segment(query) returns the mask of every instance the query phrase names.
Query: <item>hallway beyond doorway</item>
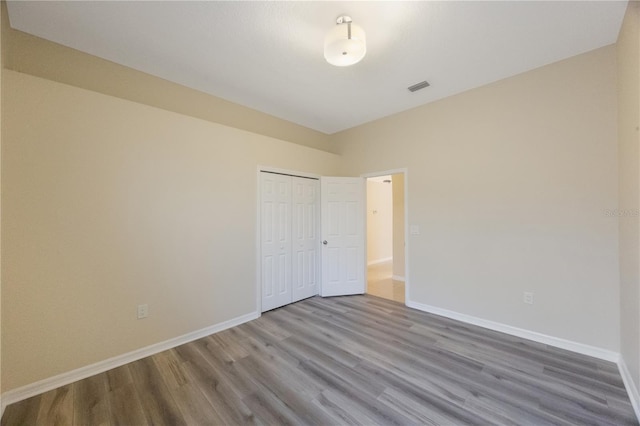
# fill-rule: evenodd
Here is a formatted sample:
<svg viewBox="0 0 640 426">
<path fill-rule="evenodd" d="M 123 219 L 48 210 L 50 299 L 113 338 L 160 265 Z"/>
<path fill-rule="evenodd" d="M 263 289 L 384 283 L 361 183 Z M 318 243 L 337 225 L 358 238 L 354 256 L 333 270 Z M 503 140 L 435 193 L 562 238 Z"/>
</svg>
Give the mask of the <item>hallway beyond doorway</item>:
<svg viewBox="0 0 640 426">
<path fill-rule="evenodd" d="M 367 293 L 379 297 L 396 301 L 401 303 L 405 303 L 405 284 L 403 281 L 393 280 L 393 262 L 390 261 L 369 265 L 367 269 Z"/>
</svg>

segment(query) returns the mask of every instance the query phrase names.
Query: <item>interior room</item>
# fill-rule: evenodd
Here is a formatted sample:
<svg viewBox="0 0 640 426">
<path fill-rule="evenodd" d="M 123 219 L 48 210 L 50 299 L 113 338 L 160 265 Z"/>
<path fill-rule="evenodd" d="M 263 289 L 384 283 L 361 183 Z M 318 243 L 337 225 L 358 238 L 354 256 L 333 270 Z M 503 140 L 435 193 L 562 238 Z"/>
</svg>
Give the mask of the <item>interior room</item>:
<svg viewBox="0 0 640 426">
<path fill-rule="evenodd" d="M 2 1 L 0 11 L 0 388 L 1 424 L 637 424 L 640 417 L 640 3 L 635 1 L 181 2 Z"/>
</svg>

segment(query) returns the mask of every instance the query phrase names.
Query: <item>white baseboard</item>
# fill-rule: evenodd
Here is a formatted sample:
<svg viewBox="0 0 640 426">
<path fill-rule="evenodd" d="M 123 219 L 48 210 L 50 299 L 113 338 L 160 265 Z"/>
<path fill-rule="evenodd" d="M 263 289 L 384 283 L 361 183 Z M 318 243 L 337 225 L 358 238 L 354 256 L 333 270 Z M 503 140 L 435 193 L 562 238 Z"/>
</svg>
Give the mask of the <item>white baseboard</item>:
<svg viewBox="0 0 640 426">
<path fill-rule="evenodd" d="M 389 262 L 393 260 L 393 257 L 386 257 L 388 258 L 383 258 L 370 261 L 368 261 L 367 265 L 369 266 L 384 263 Z"/>
<path fill-rule="evenodd" d="M 406 306 L 452 319 L 486 328 L 556 347 L 608 361 L 618 363 L 620 358 L 620 354 L 616 352 L 605 349 L 584 344 L 515 327 L 500 323 L 432 306 L 411 301 L 407 301 Z"/>
<path fill-rule="evenodd" d="M 48 378 L 8 391 L 0 396 L 2 414 L 7 405 L 17 402 L 48 391 L 135 361 L 175 347 L 250 321 L 259 318 L 261 313 L 257 311 L 238 317 L 158 343 L 154 344 L 86 366 Z"/>
<path fill-rule="evenodd" d="M 405 282 L 405 278 L 404 276 L 394 275 L 392 276 L 392 280 L 397 281 Z"/>
<path fill-rule="evenodd" d="M 637 419 L 640 421 L 640 395 L 637 388 L 635 383 L 630 373 L 622 356 L 621 356 L 618 364 L 619 370 L 632 405 Z"/>
</svg>

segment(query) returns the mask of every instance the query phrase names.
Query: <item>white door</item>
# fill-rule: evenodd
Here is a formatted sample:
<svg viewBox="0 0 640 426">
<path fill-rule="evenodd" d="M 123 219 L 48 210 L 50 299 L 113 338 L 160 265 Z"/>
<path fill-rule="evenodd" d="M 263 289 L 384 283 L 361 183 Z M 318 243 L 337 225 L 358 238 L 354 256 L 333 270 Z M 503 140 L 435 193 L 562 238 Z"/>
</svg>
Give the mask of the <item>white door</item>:
<svg viewBox="0 0 640 426">
<path fill-rule="evenodd" d="M 320 294 L 324 297 L 329 296 L 357 294 L 365 294 L 365 180 L 361 178 L 329 177 L 321 177 L 321 219 L 322 257 L 322 282 Z"/>
<path fill-rule="evenodd" d="M 292 243 L 293 251 L 292 285 L 294 302 L 318 294 L 319 264 L 319 224 L 318 220 L 319 212 L 319 183 L 317 179 L 293 177 L 292 216 Z"/>
<path fill-rule="evenodd" d="M 261 177 L 261 230 L 262 312 L 292 303 L 291 280 L 291 195 L 292 177 L 269 173 L 260 173 Z"/>
</svg>

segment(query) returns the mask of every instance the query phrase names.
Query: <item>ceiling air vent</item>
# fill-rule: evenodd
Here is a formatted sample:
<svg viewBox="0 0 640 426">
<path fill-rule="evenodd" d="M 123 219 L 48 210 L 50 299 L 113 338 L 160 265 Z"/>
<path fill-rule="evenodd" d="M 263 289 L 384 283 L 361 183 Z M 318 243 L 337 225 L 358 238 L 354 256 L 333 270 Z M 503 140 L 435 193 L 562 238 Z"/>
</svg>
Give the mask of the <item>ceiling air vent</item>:
<svg viewBox="0 0 640 426">
<path fill-rule="evenodd" d="M 430 85 L 427 81 L 423 81 L 421 82 L 408 87 L 408 90 L 412 92 L 415 92 L 422 89 L 430 86 Z"/>
</svg>

